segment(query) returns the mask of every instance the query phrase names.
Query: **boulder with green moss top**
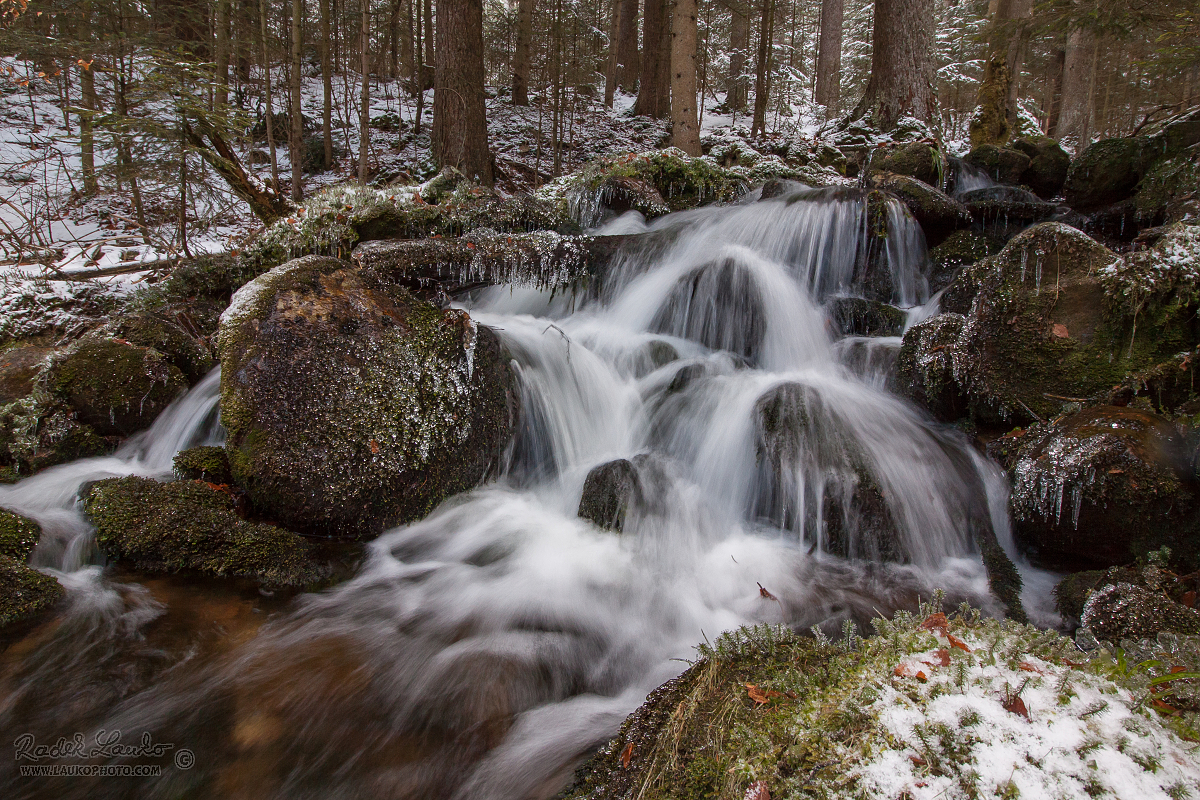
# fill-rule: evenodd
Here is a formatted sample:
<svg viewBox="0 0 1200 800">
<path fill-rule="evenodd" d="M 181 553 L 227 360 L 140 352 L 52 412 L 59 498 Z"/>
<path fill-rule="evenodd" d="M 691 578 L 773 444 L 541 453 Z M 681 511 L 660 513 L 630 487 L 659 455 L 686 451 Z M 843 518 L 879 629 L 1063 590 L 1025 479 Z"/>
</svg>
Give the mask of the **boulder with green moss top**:
<svg viewBox="0 0 1200 800">
<path fill-rule="evenodd" d="M 181 371 L 191 385 L 203 378 L 214 367 L 214 361 L 207 345 L 190 335 L 180 325 L 147 313 L 132 313 L 115 318 L 88 334 L 89 339 L 111 339 L 155 350 Z"/>
<path fill-rule="evenodd" d="M 1022 188 L 1002 185 L 969 191 L 959 196 L 959 200 L 964 204 L 979 227 L 990 237 L 1006 241 L 1031 224 L 1053 218 L 1058 212 L 1058 207 L 1042 200 L 1032 193 Z"/>
<path fill-rule="evenodd" d="M 930 270 L 929 280 L 931 292 L 947 287 L 947 292 L 941 297 L 941 309 L 964 314 L 969 308 L 969 299 L 965 304 L 959 299 L 949 296 L 953 290 L 949 288 L 962 268 L 976 263 L 984 258 L 997 252 L 1002 248 L 1003 243 L 970 230 L 957 230 L 951 234 L 942 242 L 929 250 Z"/>
<path fill-rule="evenodd" d="M 1134 194 L 1139 183 L 1155 160 L 1164 154 L 1162 142 L 1148 137 L 1137 137 L 1105 139 L 1088 146 L 1071 164 L 1063 189 L 1064 198 L 1070 207 L 1083 212 L 1092 211 L 1126 200 Z"/>
<path fill-rule="evenodd" d="M 473 487 L 496 469 L 512 429 L 514 397 L 509 361 L 496 335 L 459 310 L 444 310 L 420 299 L 371 270 L 329 258 L 307 257 L 280 266 L 241 288 L 223 317 L 218 342 L 221 358 L 221 414 L 228 432 L 227 447 L 234 480 L 247 491 L 254 508 L 296 530 L 343 536 L 374 536 L 389 525 L 420 518 L 448 496 Z"/>
<path fill-rule="evenodd" d="M 1175 602 L 1164 595 L 1134 584 L 1122 582 L 1103 586 L 1094 591 L 1088 598 L 1080 621 L 1097 639 L 1118 644 L 1127 639 L 1135 640 L 1156 639 L 1161 632 L 1187 636 L 1200 636 L 1200 612 L 1181 603 Z"/>
<path fill-rule="evenodd" d="M 963 416 L 969 410 L 965 387 L 965 362 L 957 345 L 965 324 L 965 318 L 961 314 L 943 313 L 921 321 L 905 332 L 897 362 L 896 383 L 898 392 L 943 421 L 953 421 Z"/>
<path fill-rule="evenodd" d="M 42 375 L 41 382 L 47 392 L 67 405 L 82 423 L 90 426 L 101 435 L 126 436 L 148 427 L 157 415 L 187 389 L 187 380 L 181 371 L 158 351 L 116 339 L 95 337 L 81 339 L 53 358 Z"/>
<path fill-rule="evenodd" d="M 1196 592 L 1200 587 L 1200 572 L 1182 575 L 1176 573 L 1168 567 L 1179 564 L 1178 559 L 1169 547 L 1149 552 L 1135 563 L 1105 570 L 1091 570 L 1069 574 L 1057 583 L 1053 591 L 1057 609 L 1070 624 L 1079 624 L 1088 601 L 1094 592 L 1106 586 L 1117 584 L 1131 584 L 1159 595 L 1174 602 L 1192 606 L 1196 605 Z"/>
<path fill-rule="evenodd" d="M 55 348 L 35 345 L 17 345 L 0 351 L 0 407 L 21 399 L 33 391 L 36 378 L 49 356 L 55 352 Z"/>
<path fill-rule="evenodd" d="M 1124 380 L 1110 391 L 1105 401 L 1109 404 L 1121 406 L 1146 403 L 1157 413 L 1193 417 L 1200 414 L 1200 389 L 1195 380 L 1195 370 L 1200 364 L 1200 345 L 1149 368 L 1127 375 Z"/>
<path fill-rule="evenodd" d="M 1022 177 L 1031 164 L 1031 157 L 1020 150 L 988 144 L 983 144 L 971 150 L 963 159 L 967 163 L 985 172 L 991 179 L 1003 184 L 1016 185 L 1021 183 Z"/>
<path fill-rule="evenodd" d="M 20 400 L 0 408 L 0 464 L 10 469 L 15 478 L 28 475 L 47 467 L 81 458 L 103 455 L 112 451 L 121 437 L 102 437 L 90 426 L 80 422 L 75 412 L 49 397 L 43 392 L 36 392 Z"/>
<path fill-rule="evenodd" d="M 970 211 L 961 203 L 926 183 L 911 177 L 888 173 L 880 173 L 875 176 L 874 182 L 876 187 L 900 199 L 920 224 L 929 245 L 933 246 L 940 243 L 958 229 L 969 227 L 973 221 Z"/>
<path fill-rule="evenodd" d="M 1063 188 L 1071 163 L 1070 156 L 1055 140 L 1044 136 L 1031 136 L 1016 139 L 1012 144 L 1012 149 L 1021 152 L 1031 160 L 1017 182 L 1026 185 L 1041 198 L 1048 200 L 1056 197 Z"/>
<path fill-rule="evenodd" d="M 876 152 L 870 162 L 870 173 L 888 172 L 913 178 L 931 186 L 940 186 L 945 172 L 945 166 L 941 152 L 932 144 L 922 141 L 918 141 L 887 148 L 883 153 Z"/>
<path fill-rule="evenodd" d="M 214 576 L 247 578 L 267 586 L 302 587 L 311 585 L 328 577 L 329 569 L 313 559 L 309 545 L 297 534 L 270 525 L 245 521 L 235 514 L 232 496 L 195 480 L 164 483 L 142 477 L 104 479 L 92 485 L 84 502 L 85 512 L 96 527 L 96 541 L 106 555 L 144 571 L 194 571 Z"/>
<path fill-rule="evenodd" d="M 233 482 L 228 456 L 225 448 L 213 446 L 200 446 L 181 451 L 173 457 L 173 472 L 179 480 L 200 480 L 219 485 L 228 484 Z"/>
<path fill-rule="evenodd" d="M 0 509 L 0 556 L 6 556 L 24 562 L 37 544 L 41 535 L 41 527 L 31 519 Z"/>
<path fill-rule="evenodd" d="M 894 306 L 874 301 L 851 297 L 838 297 L 827 303 L 827 316 L 835 331 L 840 335 L 871 336 L 899 336 L 903 329 L 907 318 L 906 312 Z"/>
<path fill-rule="evenodd" d="M 1200 569 L 1200 503 L 1191 468 L 1191 452 L 1183 432 L 1174 424 L 1154 414 L 1129 408 L 1102 406 L 1081 411 L 1052 424 L 1038 424 L 989 446 L 989 452 L 1005 466 L 1012 478 L 1011 505 L 1015 534 L 1023 546 L 1034 549 L 1044 564 L 1110 566 L 1129 562 L 1164 545 L 1169 545 L 1183 568 Z"/>
<path fill-rule="evenodd" d="M 31 621 L 54 608 L 65 595 L 63 587 L 52 577 L 27 566 L 22 561 L 6 555 L 0 555 L 0 628 L 18 623 Z"/>
<path fill-rule="evenodd" d="M 1138 225 L 1147 227 L 1178 222 L 1190 213 L 1195 219 L 1200 208 L 1200 146 L 1193 146 L 1176 155 L 1159 159 L 1147 169 L 1137 186 L 1133 199 L 1133 209 Z"/>
</svg>

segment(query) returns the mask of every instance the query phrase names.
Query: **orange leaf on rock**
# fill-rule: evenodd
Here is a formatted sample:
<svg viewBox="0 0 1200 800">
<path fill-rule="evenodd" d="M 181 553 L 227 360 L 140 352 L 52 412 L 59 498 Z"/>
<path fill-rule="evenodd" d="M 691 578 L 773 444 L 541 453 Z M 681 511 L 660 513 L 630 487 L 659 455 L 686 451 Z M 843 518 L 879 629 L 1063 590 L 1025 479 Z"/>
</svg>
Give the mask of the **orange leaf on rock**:
<svg viewBox="0 0 1200 800">
<path fill-rule="evenodd" d="M 622 768 L 627 769 L 631 762 L 633 750 L 633 743 L 629 741 L 623 750 L 620 757 Z"/>
<path fill-rule="evenodd" d="M 379 452 L 380 448 L 376 440 L 371 439 L 369 443 L 371 452 L 376 455 Z"/>
<path fill-rule="evenodd" d="M 939 611 L 938 613 L 930 615 L 921 623 L 920 628 L 926 630 L 944 635 L 948 635 L 948 621 L 946 615 Z"/>
<path fill-rule="evenodd" d="M 1003 703 L 1003 706 L 1006 711 L 1022 716 L 1029 721 L 1029 713 L 1027 708 L 1020 696 L 1015 696 Z"/>
<path fill-rule="evenodd" d="M 769 696 L 755 684 L 744 684 L 747 690 L 748 696 L 757 704 L 765 704 L 769 702 Z"/>
<path fill-rule="evenodd" d="M 939 649 L 924 661 L 932 666 L 949 666 L 950 662 L 949 650 L 945 649 Z"/>
<path fill-rule="evenodd" d="M 971 648 L 959 638 L 947 632 L 946 636 L 952 647 L 960 649 L 968 653 L 972 652 Z"/>
</svg>

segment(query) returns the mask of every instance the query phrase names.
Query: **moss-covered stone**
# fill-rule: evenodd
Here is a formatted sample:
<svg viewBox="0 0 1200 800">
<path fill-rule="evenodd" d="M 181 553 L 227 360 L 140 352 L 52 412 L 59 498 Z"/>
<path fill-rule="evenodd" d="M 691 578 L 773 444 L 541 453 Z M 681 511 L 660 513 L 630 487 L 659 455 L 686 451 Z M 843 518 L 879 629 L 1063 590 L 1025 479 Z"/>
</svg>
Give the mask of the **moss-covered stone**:
<svg viewBox="0 0 1200 800">
<path fill-rule="evenodd" d="M 997 186 L 965 192 L 958 198 L 967 209 L 977 224 L 982 227 L 987 235 L 1005 241 L 1011 238 L 1030 224 L 1049 219 L 1057 213 L 1057 206 L 1041 200 L 1031 192 L 1021 188 L 1010 186 Z"/>
<path fill-rule="evenodd" d="M 1030 164 L 1021 175 L 1018 182 L 1028 186 L 1039 197 L 1048 200 L 1057 196 L 1064 186 L 1071 162 L 1070 156 L 1055 140 L 1044 136 L 1032 136 L 1016 139 L 1012 144 L 1012 148 L 1026 155 L 1030 160 Z"/>
<path fill-rule="evenodd" d="M 1200 203 L 1200 148 L 1193 147 L 1175 157 L 1158 159 L 1146 172 L 1138 184 L 1133 199 L 1133 207 L 1138 225 L 1146 227 L 1179 222 L 1190 212 L 1194 214 Z"/>
<path fill-rule="evenodd" d="M 888 173 L 879 173 L 874 180 L 876 187 L 900 199 L 920 224 L 930 247 L 939 244 L 957 229 L 969 227 L 972 222 L 971 214 L 965 206 L 932 186 L 914 178 Z"/>
<path fill-rule="evenodd" d="M 636 495 L 640 494 L 637 471 L 629 459 L 617 459 L 594 468 L 589 472 L 585 481 L 577 514 L 582 519 L 586 519 L 603 528 L 622 533 L 629 507 L 638 501 Z"/>
<path fill-rule="evenodd" d="M 169 362 L 181 371 L 191 385 L 203 378 L 214 367 L 214 361 L 207 345 L 191 336 L 178 325 L 147 313 L 132 313 L 115 318 L 89 334 L 87 338 L 109 338 L 141 347 L 153 349 L 167 358 Z"/>
<path fill-rule="evenodd" d="M 102 455 L 112 451 L 120 437 L 101 437 L 91 426 L 81 423 L 73 410 L 44 391 L 35 390 L 32 394 L 0 408 L 0 464 L 9 467 L 16 476 L 28 475 L 47 467 L 81 458 Z"/>
<path fill-rule="evenodd" d="M 0 628 L 17 623 L 29 621 L 52 609 L 65 594 L 63 587 L 52 577 L 31 568 L 18 560 L 6 555 L 0 555 Z"/>
<path fill-rule="evenodd" d="M 1063 189 L 1064 198 L 1071 207 L 1081 211 L 1091 211 L 1120 202 L 1132 196 L 1149 167 L 1163 152 L 1162 144 L 1148 137 L 1131 137 L 1101 140 L 1087 147 L 1071 164 Z"/>
<path fill-rule="evenodd" d="M 1007 448 L 989 447 L 989 452 L 1000 459 L 1012 477 L 1011 504 L 1015 534 L 1024 547 L 1034 548 L 1041 562 L 1058 566 L 1111 566 L 1125 563 L 1168 544 L 1177 555 L 1180 564 L 1191 571 L 1200 567 L 1200 522 L 1197 518 L 1197 500 L 1190 474 L 1191 453 L 1178 427 L 1153 414 L 1129 408 L 1102 406 L 1081 411 L 1053 424 L 1031 426 L 1007 442 Z"/>
<path fill-rule="evenodd" d="M 471 488 L 496 468 L 512 427 L 512 375 L 497 336 L 460 311 L 443 310 L 380 278 L 375 272 L 332 259 L 311 257 L 290 262 L 242 287 L 223 319 L 218 341 L 222 365 L 222 420 L 228 431 L 227 448 L 234 480 L 247 490 L 255 508 L 297 530 L 348 536 L 373 536 L 390 524 L 418 519 L 449 495 Z"/>
<path fill-rule="evenodd" d="M 49 356 L 55 352 L 54 348 L 34 345 L 19 345 L 0 351 L 0 407 L 24 397 L 33 390 L 36 377 Z"/>
<path fill-rule="evenodd" d="M 971 230 L 958 230 L 949 235 L 944 241 L 929 250 L 930 270 L 930 291 L 947 288 L 941 299 L 942 310 L 965 314 L 974 296 L 974 287 L 960 285 L 956 291 L 952 283 L 962 268 L 976 263 L 1000 250 L 1004 244 Z"/>
<path fill-rule="evenodd" d="M 1200 612 L 1168 598 L 1162 594 L 1130 583 L 1116 583 L 1103 586 L 1092 593 L 1086 603 L 1081 619 L 1082 625 L 1090 630 L 1097 639 L 1118 644 L 1125 640 L 1156 639 L 1161 632 L 1187 636 L 1200 636 Z"/>
<path fill-rule="evenodd" d="M 900 336 L 907 319 L 907 313 L 897 307 L 875 301 L 851 297 L 838 297 L 830 301 L 827 306 L 827 315 L 834 329 L 841 335 L 872 336 Z"/>
<path fill-rule="evenodd" d="M 173 470 L 176 477 L 182 480 L 200 480 L 216 484 L 231 484 L 233 481 L 227 453 L 223 447 L 203 446 L 180 451 L 173 457 Z"/>
<path fill-rule="evenodd" d="M 922 321 L 905 332 L 897 362 L 896 383 L 898 392 L 943 421 L 953 421 L 963 416 L 969 407 L 963 383 L 965 364 L 957 345 L 965 324 L 965 319 L 961 314 L 943 313 Z"/>
<path fill-rule="evenodd" d="M 47 391 L 67 404 L 75 413 L 79 421 L 92 427 L 101 435 L 129 435 L 150 425 L 156 416 L 187 388 L 187 381 L 183 374 L 158 351 L 110 338 L 86 338 L 77 342 L 54 359 L 43 374 L 42 381 Z"/>
<path fill-rule="evenodd" d="M 934 145 L 921 141 L 891 147 L 882 157 L 876 155 L 870 162 L 870 173 L 888 172 L 917 179 L 930 186 L 940 186 L 945 172 L 945 167 L 942 155 Z"/>
<path fill-rule="evenodd" d="M 97 544 L 109 557 L 124 560 L 139 570 L 173 572 L 187 569 L 216 576 L 248 578 L 267 586 L 302 587 L 316 583 L 328 576 L 328 569 L 312 559 L 309 546 L 296 534 L 265 524 L 248 522 L 235 515 L 233 497 L 200 481 L 159 482 L 148 478 L 128 477 L 103 480 L 93 484 L 85 500 L 85 511 L 96 527 Z"/>
<path fill-rule="evenodd" d="M 41 535 L 41 528 L 36 522 L 16 514 L 0 509 L 0 556 L 6 556 L 24 562 L 37 544 Z"/>
<path fill-rule="evenodd" d="M 991 178 L 997 182 L 1012 185 L 1020 185 L 1022 177 L 1031 164 L 1031 157 L 1019 150 L 988 144 L 983 144 L 971 150 L 962 160 L 984 171 Z"/>
</svg>

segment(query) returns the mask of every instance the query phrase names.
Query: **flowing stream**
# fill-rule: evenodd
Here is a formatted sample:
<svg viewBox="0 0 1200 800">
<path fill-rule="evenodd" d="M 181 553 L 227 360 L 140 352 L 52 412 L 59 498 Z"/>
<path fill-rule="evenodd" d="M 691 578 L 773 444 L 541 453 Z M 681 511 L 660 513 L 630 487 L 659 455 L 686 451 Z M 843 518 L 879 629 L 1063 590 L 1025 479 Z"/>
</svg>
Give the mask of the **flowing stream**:
<svg viewBox="0 0 1200 800">
<path fill-rule="evenodd" d="M 38 519 L 47 531 L 33 562 L 54 571 L 72 592 L 62 628 L 6 677 L 0 731 L 45 739 L 119 729 L 132 739 L 144 732 L 195 754 L 195 765 L 149 777 L 10 784 L 3 796 L 98 796 L 514 798 L 553 797 L 579 759 L 608 738 L 651 689 L 683 670 L 695 644 L 743 623 L 768 622 L 830 631 L 915 602 L 939 588 L 997 614 L 972 533 L 987 527 L 1011 553 L 1005 478 L 961 437 L 886 391 L 897 338 L 835 343 L 824 308 L 831 299 L 864 292 L 872 256 L 864 197 L 849 190 L 798 190 L 783 198 L 669 215 L 647 228 L 634 215 L 610 223 L 608 230 L 647 230 L 644 248 L 625 253 L 586 302 L 509 286 L 490 289 L 466 303 L 474 317 L 497 330 L 514 359 L 522 391 L 522 422 L 501 479 L 446 502 L 426 519 L 378 537 L 356 577 L 328 591 L 299 597 L 243 642 L 212 656 L 149 654 L 141 630 L 163 610 L 136 588 L 103 579 L 75 496 L 86 482 L 115 475 L 167 476 L 175 450 L 222 439 L 214 418 L 218 378 L 214 373 L 114 456 L 55 467 L 0 492 L 0 505 Z M 887 209 L 889 236 L 878 264 L 897 304 L 919 316 L 927 298 L 924 237 L 897 202 Z M 638 487 L 619 534 L 576 517 L 588 472 L 615 459 L 628 459 Z"/>
</svg>

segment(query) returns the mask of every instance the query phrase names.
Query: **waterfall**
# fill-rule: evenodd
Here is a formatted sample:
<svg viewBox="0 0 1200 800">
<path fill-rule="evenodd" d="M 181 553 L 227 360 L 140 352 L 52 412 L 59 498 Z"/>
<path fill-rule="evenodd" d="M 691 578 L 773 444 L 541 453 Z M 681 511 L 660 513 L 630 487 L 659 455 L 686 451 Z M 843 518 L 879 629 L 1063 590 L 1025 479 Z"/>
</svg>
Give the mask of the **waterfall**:
<svg viewBox="0 0 1200 800">
<path fill-rule="evenodd" d="M 522 418 L 501 479 L 446 502 L 425 519 L 380 535 L 356 577 L 326 592 L 307 595 L 233 652 L 172 668 L 165 676 L 69 723 L 111 730 L 153 730 L 156 739 L 184 743 L 198 754 L 190 779 L 226 794 L 488 798 L 552 797 L 578 760 L 612 735 L 651 689 L 680 672 L 696 643 L 737 625 L 761 621 L 827 629 L 913 603 L 938 587 L 996 613 L 971 530 L 989 524 L 1008 543 L 1004 478 L 965 441 L 886 390 L 897 338 L 834 341 L 821 303 L 828 297 L 866 292 L 870 251 L 866 196 L 854 189 L 801 190 L 782 198 L 672 214 L 646 226 L 629 217 L 611 224 L 645 228 L 644 246 L 623 252 L 594 298 L 578 303 L 546 293 L 497 286 L 465 304 L 480 323 L 494 328 L 511 354 L 520 383 Z M 0 492 L 0 504 L 36 518 L 48 531 L 37 562 L 65 571 L 85 562 L 86 527 L 73 502 L 81 483 L 116 474 L 165 475 L 176 448 L 221 437 L 209 417 L 216 402 L 215 373 L 115 456 L 57 467 Z M 600 529 L 575 515 L 589 471 L 616 458 L 631 459 L 641 489 L 620 534 Z M 924 243 L 910 216 L 897 204 L 887 207 L 889 238 L 883 257 L 895 301 L 911 307 L 926 301 Z M 140 797 L 180 795 L 177 773 L 132 783 Z M 0 729 L 17 724 L 0 707 Z M 38 692 L 35 677 L 20 692 Z M 47 672 L 46 682 L 73 678 Z"/>
</svg>

